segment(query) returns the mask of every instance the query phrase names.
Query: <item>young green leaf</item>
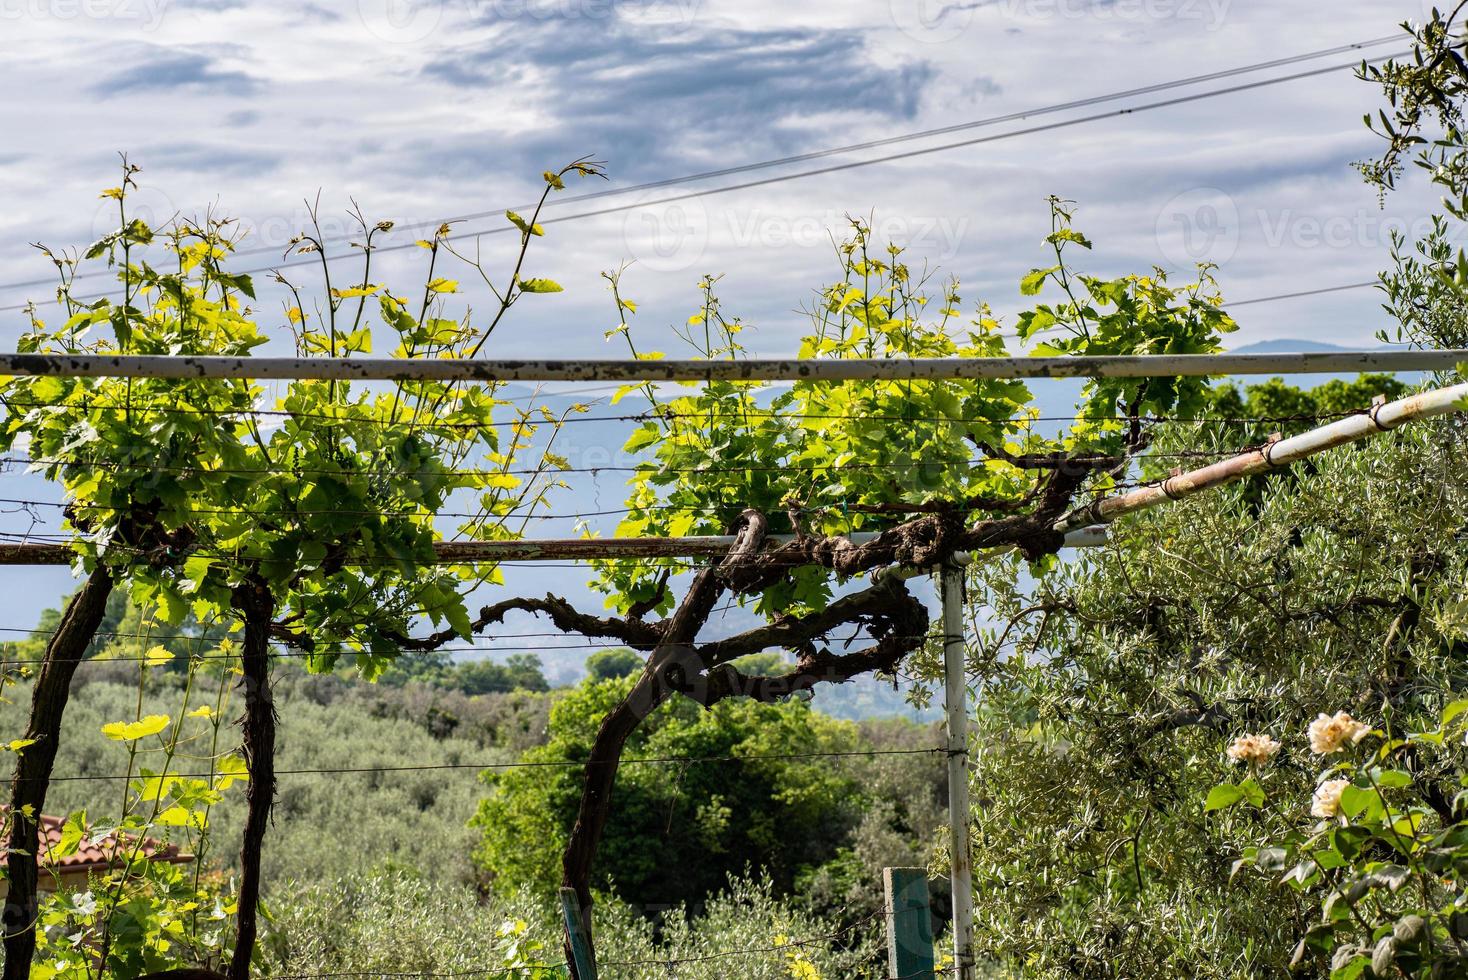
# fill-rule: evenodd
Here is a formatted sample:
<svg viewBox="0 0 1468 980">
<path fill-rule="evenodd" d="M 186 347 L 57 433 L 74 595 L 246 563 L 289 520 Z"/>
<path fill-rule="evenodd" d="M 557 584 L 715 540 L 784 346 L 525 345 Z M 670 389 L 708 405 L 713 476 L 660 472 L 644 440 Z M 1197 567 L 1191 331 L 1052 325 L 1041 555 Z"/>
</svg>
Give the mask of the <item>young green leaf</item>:
<svg viewBox="0 0 1468 980">
<path fill-rule="evenodd" d="M 168 715 L 151 715 L 134 722 L 114 722 L 102 726 L 102 732 L 107 738 L 118 741 L 135 741 L 163 731 L 171 722 Z"/>
</svg>

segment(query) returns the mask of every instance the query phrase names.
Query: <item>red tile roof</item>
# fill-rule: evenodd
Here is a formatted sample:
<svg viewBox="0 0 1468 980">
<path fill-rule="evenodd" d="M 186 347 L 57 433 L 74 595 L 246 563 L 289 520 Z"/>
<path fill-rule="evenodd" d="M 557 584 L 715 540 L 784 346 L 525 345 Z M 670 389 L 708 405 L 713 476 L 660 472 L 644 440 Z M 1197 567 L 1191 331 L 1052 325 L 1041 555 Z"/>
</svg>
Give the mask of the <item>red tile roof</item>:
<svg viewBox="0 0 1468 980">
<path fill-rule="evenodd" d="M 105 870 L 115 862 L 119 852 L 118 837 L 115 831 L 100 839 L 84 838 L 76 852 L 56 859 L 48 859 L 48 852 L 60 844 L 65 820 L 59 817 L 42 814 L 39 824 L 40 838 L 39 861 L 43 868 L 70 874 Z M 193 860 L 193 856 L 182 852 L 176 844 L 166 844 L 146 837 L 142 843 L 141 855 L 148 860 L 173 863 L 185 863 Z M 135 839 L 123 836 L 123 849 L 127 850 L 135 845 Z"/>
</svg>

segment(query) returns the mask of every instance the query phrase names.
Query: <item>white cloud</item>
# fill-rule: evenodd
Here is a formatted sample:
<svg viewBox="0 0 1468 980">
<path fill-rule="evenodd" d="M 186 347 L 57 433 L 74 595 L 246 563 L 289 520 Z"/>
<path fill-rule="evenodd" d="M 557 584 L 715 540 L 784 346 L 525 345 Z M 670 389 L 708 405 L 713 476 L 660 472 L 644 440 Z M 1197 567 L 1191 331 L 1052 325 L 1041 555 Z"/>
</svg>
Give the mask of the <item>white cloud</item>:
<svg viewBox="0 0 1468 980">
<path fill-rule="evenodd" d="M 167 4 L 157 17 L 122 17 L 127 0 L 93 0 L 104 16 L 66 16 L 68 0 L 0 0 L 9 37 L 0 84 L 35 94 L 0 107 L 5 132 L 23 134 L 0 163 L 9 198 L 0 218 L 0 282 L 31 281 L 47 275 L 26 242 L 79 243 L 96 234 L 96 190 L 115 182 L 113 151 L 126 149 L 141 166 L 155 208 L 230 210 L 276 246 L 305 218 L 302 199 L 320 192 L 333 217 L 354 197 L 371 215 L 407 221 L 522 204 L 542 169 L 578 152 L 598 154 L 622 184 L 978 118 L 1393 33 L 1397 20 L 1422 13 L 1416 1 L 1342 0 L 1325 19 L 1308 6 L 1205 0 L 1053 0 L 789 2 L 554 0 L 356 0 L 334 9 L 277 3 Z M 1374 148 L 1359 119 L 1380 101 L 1378 92 L 1345 73 L 868 168 L 714 196 L 681 207 L 703 226 L 701 247 L 690 263 L 660 259 L 669 224 L 620 214 L 553 226 L 532 260 L 537 271 L 563 280 L 569 292 L 522 304 L 500 343 L 504 354 L 533 352 L 551 335 L 565 354 L 602 355 L 607 307 L 597 272 L 642 255 L 628 286 L 644 300 L 643 330 L 682 321 L 698 274 L 723 271 L 725 304 L 758 324 L 761 350 L 787 353 L 800 324 L 791 311 L 834 269 L 819 232 L 849 211 L 882 217 L 1003 309 L 1017 301 L 1013 282 L 1038 255 L 1049 192 L 1079 201 L 1081 224 L 1096 241 L 1095 268 L 1119 273 L 1186 255 L 1173 239 L 1194 216 L 1169 212 L 1204 187 L 1228 198 L 1240 226 L 1214 236 L 1228 252 L 1221 272 L 1228 295 L 1250 297 L 1371 277 L 1385 262 L 1383 218 L 1409 223 L 1432 203 L 1422 188 L 1397 195 L 1384 214 L 1348 165 Z M 1369 291 L 1241 309 L 1245 341 L 1283 335 L 1367 341 L 1379 317 Z M 413 275 L 411 254 L 382 257 L 384 274 Z M 911 103 L 893 97 L 903 72 L 922 72 Z M 757 58 L 761 67 L 731 87 L 719 83 Z M 19 323 L 13 312 L 0 325 L 0 342 L 13 337 Z M 0 306 L 46 290 L 0 291 Z M 97 98 L 120 78 L 131 90 Z M 511 246 L 502 236 L 484 240 L 487 250 Z"/>
</svg>

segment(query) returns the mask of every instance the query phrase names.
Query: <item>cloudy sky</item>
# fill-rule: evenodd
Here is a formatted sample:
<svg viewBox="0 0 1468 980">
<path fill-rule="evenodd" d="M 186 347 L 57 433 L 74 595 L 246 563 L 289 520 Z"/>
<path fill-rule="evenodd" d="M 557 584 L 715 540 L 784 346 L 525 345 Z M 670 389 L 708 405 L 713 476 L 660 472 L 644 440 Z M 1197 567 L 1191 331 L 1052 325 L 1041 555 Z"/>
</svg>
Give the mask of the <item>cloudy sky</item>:
<svg viewBox="0 0 1468 980">
<path fill-rule="evenodd" d="M 1400 34 L 1398 22 L 1423 17 L 1423 0 L 1333 0 L 1330 5 L 1239 0 L 336 0 L 0 0 L 0 345 L 14 345 L 26 299 L 47 300 L 49 268 L 28 244 L 85 245 L 114 226 L 98 190 L 116 183 L 119 151 L 143 168 L 136 204 L 147 219 L 225 212 L 249 231 L 240 268 L 273 266 L 317 195 L 333 254 L 346 253 L 348 204 L 400 225 L 391 242 L 409 242 L 446 217 L 490 213 L 455 225 L 456 233 L 506 230 L 502 212 L 536 196 L 542 171 L 586 155 L 605 162 L 611 180 L 572 183 L 567 198 L 993 118 Z M 721 273 L 724 306 L 755 326 L 747 341 L 757 353 L 790 353 L 803 325 L 797 309 L 835 270 L 829 242 L 852 214 L 868 214 L 915 257 L 960 277 L 965 298 L 1014 312 L 1019 276 L 1041 261 L 1050 193 L 1079 202 L 1079 226 L 1097 243 L 1086 267 L 1105 275 L 1217 261 L 1226 297 L 1244 301 L 1368 280 L 1385 266 L 1389 229 L 1419 230 L 1434 198 L 1418 181 L 1380 206 L 1350 166 L 1377 148 L 1361 121 L 1381 96 L 1346 70 L 1035 132 L 1019 131 L 1319 68 L 1350 65 L 1361 55 L 1337 54 L 1232 78 L 728 176 L 556 205 L 526 273 L 560 280 L 566 292 L 525 298 L 499 333 L 491 355 L 618 356 L 602 339 L 613 312 L 598 273 L 631 261 L 623 289 L 642 304 L 636 325 L 648 345 L 676 350 L 669 331 L 689 316 L 700 275 Z M 1367 345 L 1383 320 L 1371 289 L 1238 306 L 1239 344 L 1287 338 Z M 422 281 L 421 251 L 386 252 L 373 279 L 399 286 Z M 983 136 L 986 142 L 810 176 L 803 173 Z M 492 232 L 479 242 L 491 270 L 503 270 L 514 240 Z M 261 320 L 280 330 L 279 297 L 261 293 Z M 1401 50 L 1395 41 L 1364 49 L 1370 57 Z M 79 293 L 102 289 L 106 279 L 86 279 Z"/>
<path fill-rule="evenodd" d="M 143 168 L 137 202 L 145 216 L 195 215 L 212 206 L 251 230 L 242 267 L 270 267 L 306 218 L 304 200 L 320 194 L 325 231 L 344 243 L 348 202 L 401 223 L 400 242 L 438 219 L 523 205 L 538 191 L 538 174 L 582 155 L 604 160 L 612 180 L 575 183 L 565 195 L 609 190 L 978 120 L 1394 35 L 1401 20 L 1422 17 L 1422 0 L 1334 0 L 1326 17 L 1318 5 L 1241 0 L 480 0 L 349 0 L 327 3 L 226 0 L 0 0 L 0 132 L 0 308 L 48 297 L 47 267 L 27 244 L 82 245 L 112 226 L 97 190 L 115 183 L 119 150 Z M 559 206 L 547 215 L 643 205 L 551 226 L 532 256 L 530 272 L 560 280 L 568 291 L 524 301 L 497 352 L 611 355 L 602 338 L 612 310 L 597 273 L 631 260 L 626 292 L 643 303 L 638 326 L 651 341 L 686 318 L 700 274 L 722 273 L 725 305 L 757 326 L 750 344 L 763 353 L 789 352 L 802 324 L 795 310 L 833 271 L 829 240 L 851 214 L 874 214 L 881 229 L 963 281 L 966 297 L 1014 310 L 1018 276 L 1039 261 L 1049 193 L 1078 201 L 1081 225 L 1098 245 L 1088 265 L 1108 274 L 1160 265 L 1185 272 L 1198 257 L 1218 261 L 1227 297 L 1244 300 L 1371 279 L 1384 265 L 1387 230 L 1418 222 L 1432 199 L 1420 186 L 1379 206 L 1349 165 L 1375 148 L 1360 119 L 1381 100 L 1346 71 L 889 162 L 658 205 L 658 199 L 997 134 L 1357 60 L 1340 54 L 1168 92 L 727 177 Z M 1370 289 L 1238 307 L 1242 344 L 1274 337 L 1366 343 L 1381 321 Z M 384 278 L 404 285 L 422 274 L 410 248 L 383 262 Z M 481 240 L 492 269 L 514 244 L 503 233 Z M 14 308 L 0 312 L 0 343 L 11 344 L 22 319 Z M 505 228 L 502 216 L 456 224 L 460 232 Z M 280 320 L 275 298 L 261 297 L 266 321 Z M 1400 49 L 1395 42 L 1366 49 L 1373 57 Z"/>
</svg>

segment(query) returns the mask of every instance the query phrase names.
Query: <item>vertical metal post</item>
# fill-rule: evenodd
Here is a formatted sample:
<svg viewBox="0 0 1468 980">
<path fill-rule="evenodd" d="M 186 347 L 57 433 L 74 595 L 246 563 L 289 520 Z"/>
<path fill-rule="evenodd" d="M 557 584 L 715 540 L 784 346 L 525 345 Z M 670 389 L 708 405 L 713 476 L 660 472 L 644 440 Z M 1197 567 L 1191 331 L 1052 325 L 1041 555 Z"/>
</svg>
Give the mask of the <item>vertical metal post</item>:
<svg viewBox="0 0 1468 980">
<path fill-rule="evenodd" d="M 963 608 L 964 572 L 967 556 L 957 556 L 935 571 L 942 602 L 944 643 L 945 699 L 949 796 L 949 817 L 955 973 L 958 980 L 974 980 L 974 970 L 972 866 L 970 848 L 970 806 L 967 685 Z"/>
<path fill-rule="evenodd" d="M 887 920 L 889 978 L 893 980 L 935 980 L 934 943 L 927 873 L 925 868 L 886 868 L 883 875 Z"/>
<path fill-rule="evenodd" d="M 589 909 L 583 909 L 574 889 L 562 888 L 559 893 L 563 917 L 567 947 L 574 980 L 597 980 L 597 968 L 591 934 Z"/>
</svg>

